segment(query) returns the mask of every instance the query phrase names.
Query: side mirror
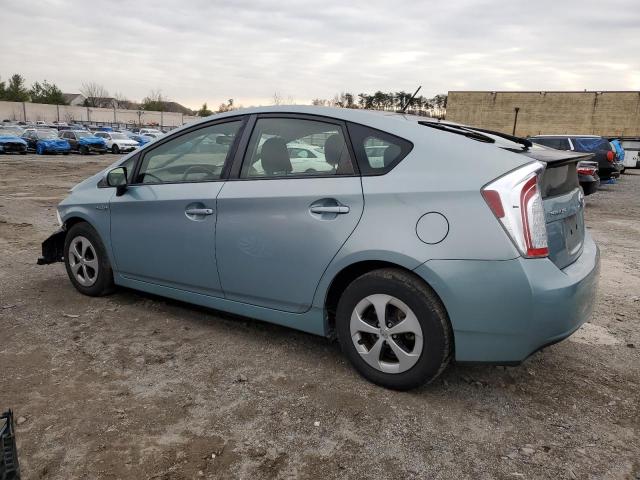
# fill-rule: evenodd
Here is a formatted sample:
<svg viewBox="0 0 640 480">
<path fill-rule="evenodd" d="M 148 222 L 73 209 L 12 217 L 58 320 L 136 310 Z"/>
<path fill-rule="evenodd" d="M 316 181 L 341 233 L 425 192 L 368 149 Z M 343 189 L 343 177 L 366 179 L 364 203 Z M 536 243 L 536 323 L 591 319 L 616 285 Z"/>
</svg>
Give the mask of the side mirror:
<svg viewBox="0 0 640 480">
<path fill-rule="evenodd" d="M 116 167 L 108 172 L 107 177 L 107 185 L 116 188 L 116 195 L 119 196 L 123 195 L 127 189 L 127 171 L 126 167 Z"/>
</svg>

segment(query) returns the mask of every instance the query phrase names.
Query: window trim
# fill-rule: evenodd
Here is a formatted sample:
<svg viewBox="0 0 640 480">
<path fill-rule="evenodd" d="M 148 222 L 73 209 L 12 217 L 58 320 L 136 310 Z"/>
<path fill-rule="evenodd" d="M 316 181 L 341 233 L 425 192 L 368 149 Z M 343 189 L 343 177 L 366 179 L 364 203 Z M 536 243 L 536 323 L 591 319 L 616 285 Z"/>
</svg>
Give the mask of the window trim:
<svg viewBox="0 0 640 480">
<path fill-rule="evenodd" d="M 373 169 L 370 165 L 363 141 L 361 146 L 353 142 L 353 148 L 356 153 L 356 160 L 362 176 L 380 176 L 385 175 L 391 171 L 409 155 L 413 151 L 414 143 L 405 138 L 364 124 L 353 122 L 347 122 L 347 130 L 351 127 L 364 128 L 374 132 L 378 132 L 381 140 L 386 141 L 385 137 L 390 139 L 388 143 L 396 143 L 401 149 L 401 155 L 390 164 L 380 169 Z M 393 139 L 397 139 L 402 142 L 394 142 Z"/>
<path fill-rule="evenodd" d="M 231 173 L 228 179 L 230 181 L 282 180 L 287 179 L 350 178 L 360 176 L 358 164 L 347 127 L 347 122 L 333 117 L 309 114 L 278 112 L 253 114 L 249 124 L 246 129 L 239 149 L 235 156 Z M 272 118 L 294 119 L 320 122 L 337 125 L 341 129 L 350 157 L 353 173 L 341 175 L 332 174 L 304 175 L 306 174 L 255 177 L 241 177 L 242 169 L 248 153 L 249 144 L 259 119 L 274 119 Z"/>
<path fill-rule="evenodd" d="M 186 181 L 151 183 L 143 183 L 135 182 L 128 185 L 131 186 L 151 186 L 166 185 L 219 182 L 227 180 L 230 164 L 235 157 L 236 151 L 240 143 L 240 139 L 243 135 L 248 121 L 247 114 L 221 118 L 203 123 L 199 123 L 183 130 L 178 133 L 161 138 L 157 143 L 154 142 L 153 146 L 145 149 L 139 153 L 139 157 L 136 159 L 132 178 L 137 179 L 142 165 L 146 156 L 166 143 L 198 130 L 226 123 L 241 121 L 238 132 L 231 147 L 228 152 L 219 178 L 212 180 Z"/>
</svg>

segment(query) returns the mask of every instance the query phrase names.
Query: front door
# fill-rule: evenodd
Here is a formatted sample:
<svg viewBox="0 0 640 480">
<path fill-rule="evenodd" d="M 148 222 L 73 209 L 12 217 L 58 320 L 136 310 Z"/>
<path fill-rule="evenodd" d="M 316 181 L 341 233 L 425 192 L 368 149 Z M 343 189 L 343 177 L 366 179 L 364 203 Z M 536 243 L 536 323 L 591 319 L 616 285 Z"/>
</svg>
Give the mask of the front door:
<svg viewBox="0 0 640 480">
<path fill-rule="evenodd" d="M 302 312 L 310 308 L 316 288 L 324 271 L 355 228 L 363 212 L 363 196 L 360 178 L 355 173 L 342 124 L 301 118 L 265 117 L 257 120 L 247 147 L 239 179 L 227 181 L 221 191 L 217 200 L 218 217 L 216 248 L 221 282 L 226 298 L 251 304 L 292 312 Z M 299 156 L 300 150 L 305 150 L 307 155 Z"/>
<path fill-rule="evenodd" d="M 171 137 L 144 151 L 140 158 L 131 184 L 123 195 L 113 197 L 110 203 L 111 217 L 111 241 L 117 271 L 125 277 L 215 296 L 222 296 L 217 268 L 215 248 L 216 212 L 216 198 L 224 183 L 220 176 L 243 123 L 236 119 L 202 127 Z"/>
</svg>

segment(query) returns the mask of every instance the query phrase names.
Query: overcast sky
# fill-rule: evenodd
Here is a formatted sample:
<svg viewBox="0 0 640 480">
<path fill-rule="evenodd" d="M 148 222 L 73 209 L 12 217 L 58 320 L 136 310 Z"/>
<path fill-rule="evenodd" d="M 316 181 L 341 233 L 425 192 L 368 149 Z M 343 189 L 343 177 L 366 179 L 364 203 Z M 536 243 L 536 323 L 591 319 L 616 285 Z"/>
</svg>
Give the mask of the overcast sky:
<svg viewBox="0 0 640 480">
<path fill-rule="evenodd" d="M 210 0 L 97 1 L 73 0 L 0 0 L 0 77 L 4 79 L 18 71 L 30 82 L 45 79 L 56 82 L 65 93 L 77 92 L 84 81 L 101 82 L 111 94 L 119 91 L 131 100 L 140 100 L 152 89 L 160 89 L 165 96 L 193 108 L 207 101 L 212 108 L 230 97 L 245 106 L 270 103 L 274 92 L 303 104 L 314 98 L 329 98 L 339 91 L 361 92 L 411 90 L 422 84 L 422 94 L 429 96 L 451 90 L 640 90 L 640 7 L 637 0 L 542 0 L 449 0 L 445 2 L 409 0 L 380 1 L 376 0 L 230 0 L 225 2 Z"/>
</svg>

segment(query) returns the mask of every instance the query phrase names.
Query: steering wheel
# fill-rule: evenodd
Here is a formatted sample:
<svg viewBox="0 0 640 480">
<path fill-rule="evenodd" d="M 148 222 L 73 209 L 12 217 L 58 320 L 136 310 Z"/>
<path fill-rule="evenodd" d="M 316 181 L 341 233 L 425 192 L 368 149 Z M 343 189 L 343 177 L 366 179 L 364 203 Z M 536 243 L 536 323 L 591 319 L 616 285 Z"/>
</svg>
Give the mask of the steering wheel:
<svg viewBox="0 0 640 480">
<path fill-rule="evenodd" d="M 204 173 L 210 175 L 215 178 L 217 174 L 213 167 L 202 165 L 194 165 L 187 168 L 183 174 L 182 179 L 184 181 L 188 180 L 188 175 L 195 173 Z"/>
</svg>

